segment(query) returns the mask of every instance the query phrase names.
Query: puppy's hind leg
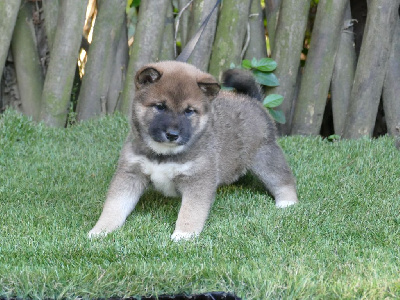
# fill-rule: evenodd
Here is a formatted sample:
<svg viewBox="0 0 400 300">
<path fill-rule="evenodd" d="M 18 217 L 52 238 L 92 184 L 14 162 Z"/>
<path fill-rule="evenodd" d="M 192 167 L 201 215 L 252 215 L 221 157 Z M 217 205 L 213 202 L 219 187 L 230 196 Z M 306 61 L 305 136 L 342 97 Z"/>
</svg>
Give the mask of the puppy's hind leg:
<svg viewBox="0 0 400 300">
<path fill-rule="evenodd" d="M 275 143 L 270 143 L 261 147 L 252 161 L 251 170 L 264 184 L 274 197 L 275 199 L 276 206 L 281 208 L 290 206 L 298 202 L 294 177 L 285 159 L 282 149 Z"/>
</svg>

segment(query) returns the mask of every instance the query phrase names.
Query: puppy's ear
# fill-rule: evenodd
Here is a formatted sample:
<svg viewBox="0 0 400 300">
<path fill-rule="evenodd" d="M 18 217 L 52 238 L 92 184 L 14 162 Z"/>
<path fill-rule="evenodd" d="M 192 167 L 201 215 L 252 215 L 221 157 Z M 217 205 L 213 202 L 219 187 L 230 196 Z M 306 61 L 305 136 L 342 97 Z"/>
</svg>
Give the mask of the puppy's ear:
<svg viewBox="0 0 400 300">
<path fill-rule="evenodd" d="M 135 78 L 135 84 L 137 89 L 139 89 L 145 85 L 153 83 L 157 81 L 161 78 L 162 74 L 159 71 L 152 67 L 144 67 L 138 71 Z"/>
<path fill-rule="evenodd" d="M 205 95 L 211 98 L 215 98 L 218 94 L 220 90 L 220 86 L 216 80 L 211 76 L 206 76 L 208 77 L 200 78 L 197 83 L 199 87 Z"/>
</svg>

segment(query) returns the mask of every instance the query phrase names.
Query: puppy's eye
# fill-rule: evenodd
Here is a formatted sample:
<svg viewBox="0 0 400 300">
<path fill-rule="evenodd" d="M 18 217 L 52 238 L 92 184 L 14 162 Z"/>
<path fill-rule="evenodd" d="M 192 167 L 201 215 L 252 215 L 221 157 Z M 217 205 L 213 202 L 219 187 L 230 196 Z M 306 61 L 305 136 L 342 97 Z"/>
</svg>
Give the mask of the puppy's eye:
<svg viewBox="0 0 400 300">
<path fill-rule="evenodd" d="M 164 103 L 158 103 L 154 105 L 154 106 L 156 110 L 162 112 L 160 111 L 165 111 L 167 107 L 166 106 Z"/>
<path fill-rule="evenodd" d="M 196 112 L 195 109 L 191 108 L 187 108 L 184 112 L 186 114 L 184 115 L 188 117 L 194 114 Z"/>
</svg>

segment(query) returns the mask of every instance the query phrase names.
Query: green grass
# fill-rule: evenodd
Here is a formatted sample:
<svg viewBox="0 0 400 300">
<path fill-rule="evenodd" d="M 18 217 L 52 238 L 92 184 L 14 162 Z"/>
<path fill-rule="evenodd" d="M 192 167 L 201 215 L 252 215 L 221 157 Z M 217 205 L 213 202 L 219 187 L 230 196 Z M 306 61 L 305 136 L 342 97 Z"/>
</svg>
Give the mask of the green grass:
<svg viewBox="0 0 400 300">
<path fill-rule="evenodd" d="M 283 210 L 276 209 L 272 199 L 250 180 L 243 180 L 238 184 L 219 189 L 210 217 L 201 236 L 190 242 L 175 243 L 170 240 L 180 203 L 177 199 L 166 198 L 155 192 L 146 193 L 123 228 L 102 239 L 88 240 L 86 235 L 99 217 L 109 182 L 115 169 L 120 149 L 128 130 L 125 118 L 117 116 L 94 120 L 65 129 L 53 129 L 33 123 L 11 111 L 7 111 L 0 118 L 0 297 L 60 298 L 153 295 L 215 291 L 230 291 L 246 299 L 351 299 L 400 298 L 400 153 L 393 147 L 393 140 L 388 137 L 331 143 L 319 138 L 290 137 L 279 140 L 297 178 L 300 205 Z"/>
</svg>

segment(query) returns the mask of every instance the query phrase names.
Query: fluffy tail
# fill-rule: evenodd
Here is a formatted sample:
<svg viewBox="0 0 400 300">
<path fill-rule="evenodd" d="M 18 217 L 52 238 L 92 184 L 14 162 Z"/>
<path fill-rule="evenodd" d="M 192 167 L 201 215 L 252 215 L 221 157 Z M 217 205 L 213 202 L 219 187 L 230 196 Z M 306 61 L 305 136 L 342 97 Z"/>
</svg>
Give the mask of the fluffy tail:
<svg viewBox="0 0 400 300">
<path fill-rule="evenodd" d="M 229 87 L 235 88 L 236 92 L 247 95 L 260 101 L 262 101 L 263 97 L 261 93 L 261 88 L 256 82 L 252 73 L 249 71 L 237 69 L 229 69 L 223 73 L 222 78 L 222 82 L 224 86 Z"/>
</svg>

